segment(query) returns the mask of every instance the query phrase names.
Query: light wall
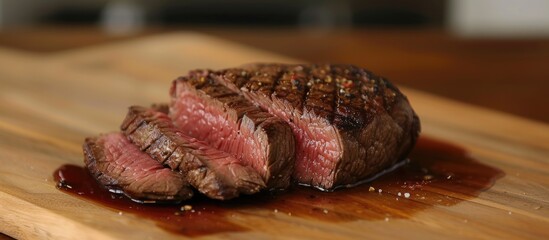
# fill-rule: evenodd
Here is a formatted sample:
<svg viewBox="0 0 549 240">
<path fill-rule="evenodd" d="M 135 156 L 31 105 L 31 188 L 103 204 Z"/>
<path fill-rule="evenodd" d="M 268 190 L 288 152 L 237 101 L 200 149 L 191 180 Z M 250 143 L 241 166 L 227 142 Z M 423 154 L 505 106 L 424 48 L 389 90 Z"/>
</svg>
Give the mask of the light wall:
<svg viewBox="0 0 549 240">
<path fill-rule="evenodd" d="M 451 0 L 448 6 L 448 26 L 451 31 L 461 36 L 470 37 L 499 37 L 510 38 L 533 37 L 549 37 L 549 1 L 545 0 Z"/>
</svg>

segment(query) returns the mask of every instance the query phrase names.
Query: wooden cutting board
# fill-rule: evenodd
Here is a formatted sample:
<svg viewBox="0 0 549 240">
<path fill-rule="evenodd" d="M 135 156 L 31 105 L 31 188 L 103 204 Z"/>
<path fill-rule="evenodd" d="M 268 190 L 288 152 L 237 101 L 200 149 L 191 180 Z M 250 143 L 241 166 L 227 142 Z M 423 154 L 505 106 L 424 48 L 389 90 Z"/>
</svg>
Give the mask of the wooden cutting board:
<svg viewBox="0 0 549 240">
<path fill-rule="evenodd" d="M 64 193 L 57 189 L 51 175 L 58 166 L 68 163 L 82 165 L 81 143 L 84 137 L 116 130 L 129 105 L 168 101 L 167 93 L 171 80 L 192 68 L 216 68 L 229 67 L 256 61 L 292 62 L 296 60 L 193 33 L 177 33 L 47 55 L 37 55 L 0 49 L 0 232 L 22 239 L 171 239 L 188 237 L 163 230 L 152 221 L 129 214 L 125 214 Z M 197 236 L 198 238 L 219 239 L 311 238 L 320 239 L 351 238 L 494 238 L 517 239 L 549 239 L 549 126 L 512 116 L 463 104 L 402 87 L 422 120 L 423 135 L 461 147 L 466 151 L 467 156 L 504 173 L 496 178 L 493 187 L 472 196 L 455 195 L 451 187 L 440 192 L 444 197 L 458 199 L 452 204 L 431 204 L 414 196 L 405 199 L 396 192 L 386 192 L 365 197 L 389 196 L 383 205 L 388 209 L 397 201 L 410 201 L 410 206 L 423 205 L 420 211 L 399 210 L 407 217 L 350 219 L 334 222 L 312 217 L 304 217 L 273 213 L 273 209 L 253 208 L 243 211 L 234 211 L 228 220 L 248 230 Z M 338 214 L 345 214 L 350 208 L 333 211 Z"/>
</svg>

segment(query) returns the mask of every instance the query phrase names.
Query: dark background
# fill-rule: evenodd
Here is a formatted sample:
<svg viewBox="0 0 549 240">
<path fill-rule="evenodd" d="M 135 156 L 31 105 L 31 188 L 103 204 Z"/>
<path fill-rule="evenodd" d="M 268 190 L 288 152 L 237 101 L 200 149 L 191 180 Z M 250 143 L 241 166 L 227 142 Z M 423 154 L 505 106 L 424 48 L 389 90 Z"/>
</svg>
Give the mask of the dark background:
<svg viewBox="0 0 549 240">
<path fill-rule="evenodd" d="M 0 0 L 0 47 L 17 49 L 39 54 L 44 54 L 175 31 L 195 31 L 311 62 L 339 62 L 360 65 L 389 78 L 396 83 L 464 102 L 505 112 L 538 121 L 549 122 L 549 102 L 545 96 L 549 89 L 549 21 L 547 11 L 549 2 L 534 0 L 515 1 L 511 0 L 477 0 L 361 1 L 266 0 L 262 1 L 240 0 L 228 1 L 212 0 L 172 1 L 118 0 L 114 1 L 96 0 L 71 1 L 67 0 Z"/>
</svg>

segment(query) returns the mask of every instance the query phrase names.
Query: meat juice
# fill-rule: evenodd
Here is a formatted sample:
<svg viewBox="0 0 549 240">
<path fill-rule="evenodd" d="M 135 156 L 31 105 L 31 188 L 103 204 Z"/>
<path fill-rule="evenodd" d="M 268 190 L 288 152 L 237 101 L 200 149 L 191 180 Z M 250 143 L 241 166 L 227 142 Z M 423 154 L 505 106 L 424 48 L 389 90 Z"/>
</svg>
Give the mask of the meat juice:
<svg viewBox="0 0 549 240">
<path fill-rule="evenodd" d="M 352 188 L 344 188 L 331 192 L 322 192 L 308 187 L 294 186 L 284 192 L 271 193 L 267 192 L 249 196 L 244 196 L 228 201 L 217 201 L 201 196 L 196 196 L 192 199 L 178 204 L 144 204 L 135 202 L 122 195 L 111 193 L 95 181 L 85 168 L 74 165 L 63 165 L 53 173 L 59 190 L 104 206 L 113 210 L 128 213 L 155 221 L 158 226 L 170 232 L 187 236 L 199 236 L 211 234 L 253 230 L 247 227 L 231 222 L 232 214 L 253 211 L 267 211 L 274 217 L 281 214 L 294 217 L 332 222 L 342 222 L 358 220 L 382 220 L 410 218 L 416 213 L 434 206 L 452 206 L 462 201 L 476 197 L 479 193 L 488 189 L 505 174 L 500 170 L 483 164 L 470 157 L 464 149 L 449 143 L 426 137 L 421 137 L 407 160 L 399 167 L 371 181 Z"/>
</svg>

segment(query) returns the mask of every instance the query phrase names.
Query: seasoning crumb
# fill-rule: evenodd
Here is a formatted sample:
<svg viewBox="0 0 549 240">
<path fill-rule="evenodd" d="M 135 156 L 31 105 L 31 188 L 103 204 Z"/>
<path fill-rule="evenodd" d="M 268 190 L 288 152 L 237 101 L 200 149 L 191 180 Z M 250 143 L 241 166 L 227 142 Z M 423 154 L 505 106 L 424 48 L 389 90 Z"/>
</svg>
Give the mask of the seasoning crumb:
<svg viewBox="0 0 549 240">
<path fill-rule="evenodd" d="M 432 180 L 433 178 L 433 176 L 431 175 L 424 175 L 423 178 L 425 180 Z"/>
<path fill-rule="evenodd" d="M 123 212 L 119 211 L 118 214 L 119 215 L 123 215 Z"/>
<path fill-rule="evenodd" d="M 174 212 L 174 215 L 178 216 L 182 213 L 179 212 Z"/>
<path fill-rule="evenodd" d="M 326 214 L 328 214 L 329 211 L 327 209 L 323 209 L 323 213 Z"/>
<path fill-rule="evenodd" d="M 399 193 L 397 194 L 399 197 L 402 196 L 401 192 L 397 192 Z"/>
<path fill-rule="evenodd" d="M 290 212 L 287 214 L 290 216 L 292 216 L 292 213 Z"/>
<path fill-rule="evenodd" d="M 452 177 L 452 175 L 448 175 L 447 178 L 447 179 L 451 179 Z"/>
<path fill-rule="evenodd" d="M 378 193 L 382 193 L 382 189 L 378 189 Z"/>
<path fill-rule="evenodd" d="M 512 212 L 510 211 L 507 213 L 510 215 L 512 215 Z"/>
<path fill-rule="evenodd" d="M 194 209 L 189 212 L 193 213 L 195 212 L 195 211 Z"/>
<path fill-rule="evenodd" d="M 192 206 L 190 205 L 185 205 L 181 207 L 181 211 L 188 211 L 192 210 Z"/>
<path fill-rule="evenodd" d="M 410 193 L 404 193 L 404 197 L 407 198 L 411 197 L 410 196 Z"/>
<path fill-rule="evenodd" d="M 278 213 L 278 209 L 274 209 L 274 213 Z"/>
<path fill-rule="evenodd" d="M 384 219 L 385 222 L 388 222 L 389 220 L 388 216 L 387 218 L 386 216 Z"/>
<path fill-rule="evenodd" d="M 542 206 L 537 206 L 533 209 L 538 210 L 542 208 Z"/>
<path fill-rule="evenodd" d="M 369 188 L 369 192 L 371 192 L 375 191 L 375 188 L 371 186 Z"/>
</svg>

